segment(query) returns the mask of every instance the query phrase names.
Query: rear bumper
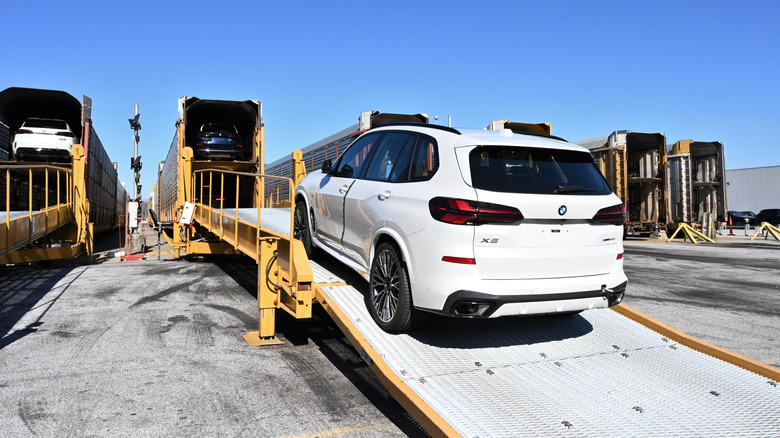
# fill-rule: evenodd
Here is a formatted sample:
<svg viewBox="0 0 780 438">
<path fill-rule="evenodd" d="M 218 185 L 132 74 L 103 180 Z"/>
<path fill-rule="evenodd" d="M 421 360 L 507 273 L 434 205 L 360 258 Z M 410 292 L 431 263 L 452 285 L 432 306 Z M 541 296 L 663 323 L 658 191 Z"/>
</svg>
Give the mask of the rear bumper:
<svg viewBox="0 0 780 438">
<path fill-rule="evenodd" d="M 48 148 L 38 147 L 18 147 L 14 153 L 14 159 L 18 161 L 36 160 L 37 161 L 71 161 L 71 151 L 68 149 Z"/>
<path fill-rule="evenodd" d="M 194 158 L 197 160 L 232 160 L 241 161 L 246 160 L 245 151 L 242 149 L 229 149 L 217 147 L 203 147 L 194 151 Z"/>
<path fill-rule="evenodd" d="M 448 296 L 441 311 L 435 312 L 448 316 L 475 318 L 485 318 L 509 315 L 553 313 L 585 310 L 586 308 L 611 307 L 621 302 L 628 282 L 624 282 L 615 286 L 610 287 L 605 284 L 598 290 L 591 290 L 571 292 L 513 295 L 497 295 L 467 290 L 460 290 Z M 464 311 L 469 305 L 478 310 L 479 314 L 469 314 Z"/>
</svg>

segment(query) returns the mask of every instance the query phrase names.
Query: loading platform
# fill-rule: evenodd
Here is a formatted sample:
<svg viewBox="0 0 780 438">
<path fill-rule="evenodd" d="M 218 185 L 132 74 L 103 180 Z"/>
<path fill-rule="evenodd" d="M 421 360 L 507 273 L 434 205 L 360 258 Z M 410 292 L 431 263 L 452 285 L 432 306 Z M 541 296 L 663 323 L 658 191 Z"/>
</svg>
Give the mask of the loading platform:
<svg viewBox="0 0 780 438">
<path fill-rule="evenodd" d="M 19 263 L 68 258 L 86 252 L 90 262 L 92 253 L 93 224 L 89 223 L 89 202 L 86 196 L 85 182 L 86 178 L 86 165 L 82 146 L 73 146 L 73 165 L 36 164 L 19 162 L 11 162 L 0 165 L 0 185 L 3 189 L 2 210 L 0 214 L 0 264 Z M 39 245 L 38 241 L 48 237 L 54 243 Z"/>
<path fill-rule="evenodd" d="M 278 208 L 243 208 L 235 195 L 235 206 L 225 206 L 225 196 L 203 193 L 227 183 L 213 184 L 217 177 L 195 173 L 190 187 L 207 203 L 195 202 L 192 228 L 205 228 L 231 248 L 253 258 L 258 264 L 259 330 L 244 336 L 250 345 L 272 345 L 279 342 L 275 336 L 276 310 L 282 310 L 299 319 L 311 317 L 311 306 L 320 303 L 397 401 L 433 436 L 729 436 L 734 435 L 775 436 L 780 428 L 779 370 L 686 336 L 623 305 L 566 316 L 472 320 L 440 318 L 427 327 L 409 334 L 388 334 L 377 327 L 368 312 L 366 302 L 367 286 L 363 280 L 350 283 L 306 256 L 301 242 L 292 238 L 294 205 L 291 199 Z M 254 187 L 262 187 L 264 179 L 277 177 L 211 170 L 205 172 L 236 176 L 235 187 L 239 177 L 258 179 Z M 259 198 L 256 205 L 266 205 Z"/>
</svg>

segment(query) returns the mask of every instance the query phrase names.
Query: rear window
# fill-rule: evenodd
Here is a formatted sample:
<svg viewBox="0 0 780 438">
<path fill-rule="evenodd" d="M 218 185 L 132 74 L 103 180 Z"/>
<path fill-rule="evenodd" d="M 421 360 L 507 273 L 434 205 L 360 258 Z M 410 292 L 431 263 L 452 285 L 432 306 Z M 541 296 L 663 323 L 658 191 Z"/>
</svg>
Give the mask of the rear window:
<svg viewBox="0 0 780 438">
<path fill-rule="evenodd" d="M 63 130 L 67 130 L 67 125 L 64 121 L 60 120 L 44 119 L 29 119 L 24 122 L 24 126 L 34 128 L 41 128 Z"/>
<path fill-rule="evenodd" d="M 233 125 L 221 124 L 206 124 L 201 127 L 201 132 L 225 133 L 237 133 L 237 129 Z"/>
<path fill-rule="evenodd" d="M 470 152 L 469 157 L 473 187 L 487 191 L 514 193 L 541 194 L 603 195 L 612 193 L 603 177 L 593 163 L 591 155 L 586 152 L 552 149 L 508 146 L 478 146 Z"/>
</svg>

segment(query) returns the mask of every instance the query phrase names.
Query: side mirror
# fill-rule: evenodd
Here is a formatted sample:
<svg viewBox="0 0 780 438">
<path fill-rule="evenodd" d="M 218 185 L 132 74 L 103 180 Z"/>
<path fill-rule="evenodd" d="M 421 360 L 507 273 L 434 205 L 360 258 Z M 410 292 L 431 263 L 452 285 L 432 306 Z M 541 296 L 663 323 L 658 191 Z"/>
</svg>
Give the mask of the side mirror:
<svg viewBox="0 0 780 438">
<path fill-rule="evenodd" d="M 321 171 L 324 173 L 328 173 L 331 171 L 332 167 L 332 159 L 326 159 L 322 162 Z"/>
</svg>

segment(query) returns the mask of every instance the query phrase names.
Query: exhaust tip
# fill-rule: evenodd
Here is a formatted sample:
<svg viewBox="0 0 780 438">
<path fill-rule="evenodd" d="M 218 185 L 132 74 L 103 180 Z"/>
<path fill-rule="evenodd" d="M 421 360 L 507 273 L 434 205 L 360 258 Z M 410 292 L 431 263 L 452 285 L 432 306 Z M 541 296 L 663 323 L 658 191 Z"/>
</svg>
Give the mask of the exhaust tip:
<svg viewBox="0 0 780 438">
<path fill-rule="evenodd" d="M 451 311 L 452 315 L 459 317 L 476 318 L 486 317 L 490 314 L 495 306 L 495 304 L 491 302 L 465 301 L 458 301 L 452 306 Z"/>
</svg>

